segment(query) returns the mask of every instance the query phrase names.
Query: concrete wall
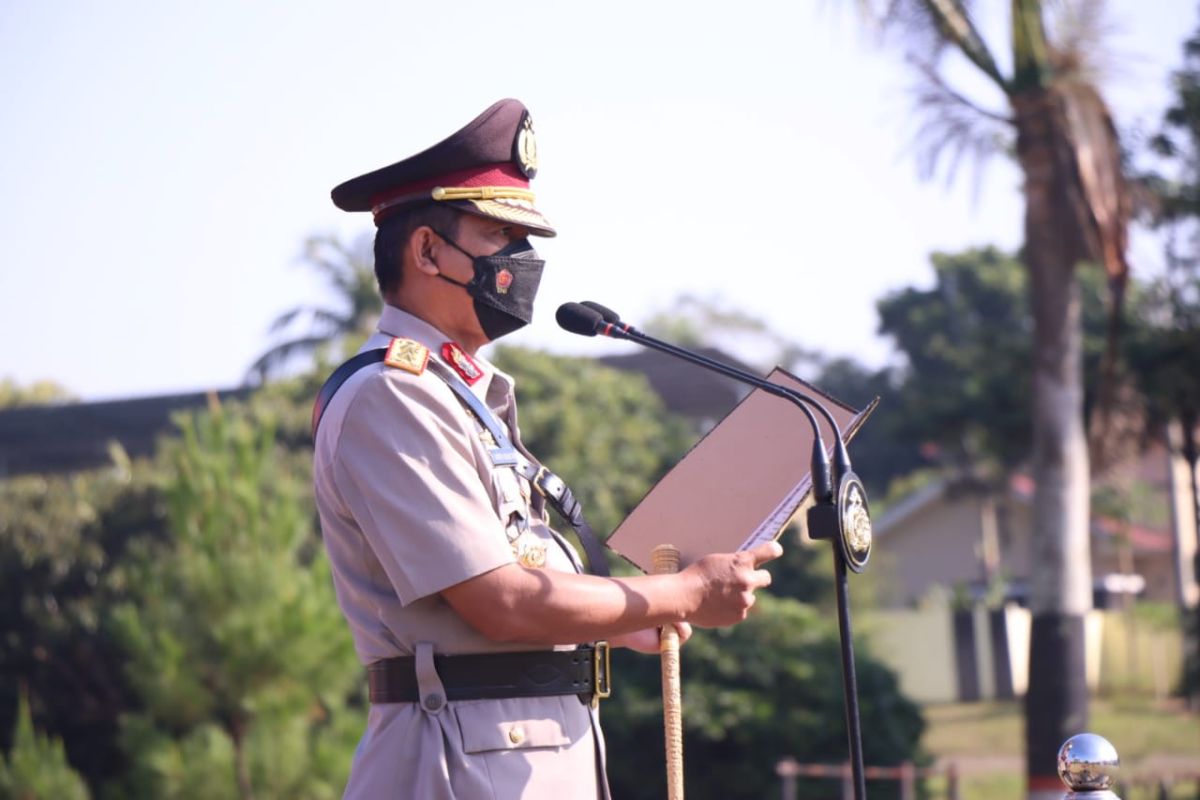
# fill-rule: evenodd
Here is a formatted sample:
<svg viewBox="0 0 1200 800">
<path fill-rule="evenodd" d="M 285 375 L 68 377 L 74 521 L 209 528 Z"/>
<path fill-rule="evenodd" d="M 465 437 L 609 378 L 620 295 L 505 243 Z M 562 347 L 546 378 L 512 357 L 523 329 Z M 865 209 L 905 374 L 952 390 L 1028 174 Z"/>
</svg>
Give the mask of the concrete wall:
<svg viewBox="0 0 1200 800">
<path fill-rule="evenodd" d="M 951 615 L 943 610 L 889 610 L 870 613 L 865 619 L 871 651 L 897 672 L 902 692 L 910 698 L 922 702 L 952 702 L 958 699 L 952 624 Z"/>
<path fill-rule="evenodd" d="M 890 565 L 890 582 L 898 589 L 904 603 L 913 603 L 926 595 L 931 587 L 937 585 L 947 586 L 978 581 L 983 577 L 977 550 L 981 541 L 981 526 L 978 502 L 973 498 L 963 497 L 929 504 L 915 513 L 877 543 L 879 548 L 896 554 Z"/>
<path fill-rule="evenodd" d="M 871 652 L 896 671 L 903 693 L 919 702 L 949 702 L 1003 699 L 1023 696 L 1028 684 L 1030 616 L 1029 610 L 1012 605 L 995 612 L 980 606 L 958 614 L 948 607 L 873 611 L 862 617 Z M 1183 657 L 1182 638 L 1178 629 L 1132 623 L 1129 616 L 1119 611 L 1092 611 L 1086 622 L 1087 685 L 1092 692 L 1129 692 L 1166 694 L 1179 678 Z"/>
<path fill-rule="evenodd" d="M 926 504 L 879 536 L 873 556 L 883 582 L 892 589 L 886 596 L 886 601 L 897 606 L 911 606 L 927 598 L 934 587 L 952 588 L 958 585 L 983 585 L 984 577 L 980 555 L 983 537 L 981 497 L 968 493 L 957 495 L 947 493 L 940 500 Z M 1009 580 L 1023 581 L 1029 574 L 1031 563 L 1031 518 L 1028 504 L 1010 501 L 1003 504 L 998 534 L 1001 572 Z M 1142 599 L 1158 602 L 1174 602 L 1177 583 L 1171 553 L 1139 551 L 1133 557 L 1133 571 L 1145 579 L 1146 587 Z M 1117 545 L 1110 538 L 1092 537 L 1093 576 L 1124 572 Z"/>
</svg>

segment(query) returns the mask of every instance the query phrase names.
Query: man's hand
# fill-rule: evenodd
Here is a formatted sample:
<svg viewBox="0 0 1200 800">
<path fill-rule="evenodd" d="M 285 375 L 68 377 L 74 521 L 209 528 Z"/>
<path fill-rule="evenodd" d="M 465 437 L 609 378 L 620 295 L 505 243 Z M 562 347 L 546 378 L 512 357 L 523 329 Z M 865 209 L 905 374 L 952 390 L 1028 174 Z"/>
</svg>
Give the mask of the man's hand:
<svg viewBox="0 0 1200 800">
<path fill-rule="evenodd" d="M 755 601 L 755 591 L 771 584 L 771 573 L 759 568 L 763 564 L 780 556 L 783 552 L 780 543 L 770 541 L 739 553 L 709 555 L 690 565 L 679 574 L 689 579 L 697 593 L 695 609 L 688 617 L 689 621 L 701 627 L 718 627 L 733 624 L 744 619 Z"/>
<path fill-rule="evenodd" d="M 634 637 L 628 645 L 652 653 L 657 647 L 643 631 L 653 632 L 657 625 L 686 622 L 704 627 L 728 626 L 744 619 L 754 600 L 754 591 L 771 583 L 770 574 L 758 567 L 783 553 L 780 544 L 770 541 L 745 552 L 708 555 L 677 574 L 606 578 L 507 564 L 442 590 L 442 597 L 474 628 L 492 641 L 532 644 L 580 643 L 604 639 L 622 645 L 621 637 Z"/>
<path fill-rule="evenodd" d="M 625 647 L 640 653 L 655 654 L 660 653 L 660 628 L 648 628 L 615 637 L 609 642 L 616 647 Z M 691 636 L 693 631 L 692 626 L 685 622 L 675 622 L 674 626 L 679 635 L 680 645 L 684 644 Z"/>
</svg>

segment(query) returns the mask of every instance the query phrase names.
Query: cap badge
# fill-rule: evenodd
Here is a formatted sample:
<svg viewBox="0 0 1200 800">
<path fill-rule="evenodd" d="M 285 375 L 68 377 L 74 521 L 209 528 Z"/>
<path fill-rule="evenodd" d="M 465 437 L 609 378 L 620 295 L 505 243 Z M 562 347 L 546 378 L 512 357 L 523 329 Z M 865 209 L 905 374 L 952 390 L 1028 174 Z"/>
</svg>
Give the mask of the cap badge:
<svg viewBox="0 0 1200 800">
<path fill-rule="evenodd" d="M 459 375 L 468 385 L 473 385 L 483 377 L 483 370 L 456 342 L 445 342 L 442 347 L 442 355 L 445 360 Z"/>
<path fill-rule="evenodd" d="M 536 141 L 531 117 L 527 112 L 518 127 L 518 131 L 514 143 L 514 159 L 526 177 L 532 178 L 536 175 L 538 168 L 538 159 Z"/>
<path fill-rule="evenodd" d="M 392 338 L 385 355 L 384 362 L 387 366 L 401 369 L 416 375 L 421 375 L 426 366 L 429 355 L 428 348 L 416 341 L 404 338 Z"/>
<path fill-rule="evenodd" d="M 512 273 L 506 269 L 500 269 L 496 275 L 496 289 L 497 293 L 502 295 L 507 293 L 513 282 L 514 278 Z"/>
</svg>

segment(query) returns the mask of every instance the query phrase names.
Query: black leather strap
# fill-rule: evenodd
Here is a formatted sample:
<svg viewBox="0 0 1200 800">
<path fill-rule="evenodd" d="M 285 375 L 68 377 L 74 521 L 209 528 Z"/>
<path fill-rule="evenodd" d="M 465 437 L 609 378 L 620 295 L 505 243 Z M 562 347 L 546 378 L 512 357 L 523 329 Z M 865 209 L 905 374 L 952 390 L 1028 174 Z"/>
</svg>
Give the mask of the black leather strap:
<svg viewBox="0 0 1200 800">
<path fill-rule="evenodd" d="M 541 465 L 531 461 L 513 447 L 504 426 L 486 404 L 482 401 L 449 369 L 432 358 L 428 363 L 428 369 L 444 381 L 464 405 L 489 432 L 497 445 L 490 453 L 495 466 L 511 466 L 530 481 L 531 485 L 546 498 L 547 503 L 574 529 L 587 558 L 589 570 L 592 574 L 607 577 L 610 573 L 600 540 L 583 516 L 582 506 L 562 479 Z M 339 366 L 322 386 L 315 401 L 312 418 L 312 433 L 314 440 L 321 418 L 337 390 L 356 372 L 366 366 L 383 361 L 387 351 L 385 347 L 360 353 Z"/>
<path fill-rule="evenodd" d="M 596 648 L 586 645 L 573 650 L 559 651 L 524 651 L 520 652 L 434 656 L 434 664 L 449 701 L 568 695 L 576 695 L 590 703 L 594 695 L 595 667 L 598 661 L 604 668 L 606 660 L 596 658 Z M 414 657 L 408 656 L 378 661 L 368 665 L 369 698 L 371 703 L 403 703 L 419 701 Z M 607 687 L 608 676 L 601 674 L 602 685 Z"/>
<path fill-rule="evenodd" d="M 315 441 L 317 430 L 322 417 L 330 402 L 337 391 L 354 373 L 371 364 L 382 362 L 386 355 L 386 347 L 373 350 L 365 351 L 356 355 L 339 366 L 324 383 L 319 391 L 315 401 L 311 419 L 311 434 Z"/>
</svg>

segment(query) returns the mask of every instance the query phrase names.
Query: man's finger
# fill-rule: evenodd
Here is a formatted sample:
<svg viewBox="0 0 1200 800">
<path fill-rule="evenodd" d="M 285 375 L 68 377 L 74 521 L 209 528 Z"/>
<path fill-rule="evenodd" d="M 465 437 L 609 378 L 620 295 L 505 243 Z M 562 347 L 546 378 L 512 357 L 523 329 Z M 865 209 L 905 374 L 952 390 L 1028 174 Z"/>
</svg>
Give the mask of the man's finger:
<svg viewBox="0 0 1200 800">
<path fill-rule="evenodd" d="M 750 585 L 755 589 L 764 588 L 770 586 L 772 582 L 772 577 L 771 573 L 765 570 L 756 570 L 751 573 L 750 580 Z"/>
<path fill-rule="evenodd" d="M 782 555 L 784 549 L 776 540 L 762 543 L 747 551 L 753 557 L 753 565 L 757 567 Z"/>
</svg>

